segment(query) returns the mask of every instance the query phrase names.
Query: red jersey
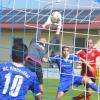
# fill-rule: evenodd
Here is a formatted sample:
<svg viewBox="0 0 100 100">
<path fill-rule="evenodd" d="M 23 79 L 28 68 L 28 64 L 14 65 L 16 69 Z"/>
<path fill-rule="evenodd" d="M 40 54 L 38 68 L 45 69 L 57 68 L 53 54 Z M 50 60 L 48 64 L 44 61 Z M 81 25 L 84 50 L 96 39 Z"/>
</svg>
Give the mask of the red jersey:
<svg viewBox="0 0 100 100">
<path fill-rule="evenodd" d="M 96 75 L 96 59 L 99 55 L 100 57 L 100 50 L 95 48 L 91 49 L 90 51 L 88 51 L 84 49 L 80 50 L 77 52 L 76 51 L 76 55 L 77 55 L 86 60 L 91 66 L 91 68 L 92 66 L 94 70 L 91 72 L 87 66 L 87 69 L 85 64 L 82 64 L 82 68 L 81 75 L 83 75 L 84 77 L 84 75 L 92 77 L 95 77 Z"/>
</svg>

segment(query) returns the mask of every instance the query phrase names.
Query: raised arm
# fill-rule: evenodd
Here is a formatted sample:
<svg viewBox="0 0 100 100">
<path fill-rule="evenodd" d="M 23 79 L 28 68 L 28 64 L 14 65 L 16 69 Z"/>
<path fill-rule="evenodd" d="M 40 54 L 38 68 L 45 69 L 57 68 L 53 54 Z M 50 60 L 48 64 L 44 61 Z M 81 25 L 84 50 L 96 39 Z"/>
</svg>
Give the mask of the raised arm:
<svg viewBox="0 0 100 100">
<path fill-rule="evenodd" d="M 56 30 L 56 35 L 59 35 L 62 27 L 62 20 L 61 16 L 62 18 L 61 14 L 59 20 L 60 18 L 60 20 L 58 24 L 57 31 Z"/>
<path fill-rule="evenodd" d="M 56 34 L 59 35 L 61 30 L 61 28 L 57 28 Z"/>
<path fill-rule="evenodd" d="M 45 27 L 51 24 L 51 18 L 50 20 L 51 15 L 50 15 L 47 20 L 42 26 L 43 28 L 47 28 Z"/>
</svg>

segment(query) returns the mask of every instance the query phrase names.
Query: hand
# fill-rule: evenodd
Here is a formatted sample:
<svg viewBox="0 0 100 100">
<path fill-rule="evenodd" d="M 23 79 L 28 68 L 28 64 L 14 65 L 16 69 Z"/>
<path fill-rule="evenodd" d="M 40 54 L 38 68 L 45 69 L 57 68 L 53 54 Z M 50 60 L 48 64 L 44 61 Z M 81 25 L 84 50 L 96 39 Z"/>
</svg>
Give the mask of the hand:
<svg viewBox="0 0 100 100">
<path fill-rule="evenodd" d="M 42 58 L 42 61 L 46 63 L 47 61 L 48 63 L 48 58 Z"/>
<path fill-rule="evenodd" d="M 44 24 L 43 23 L 42 28 L 45 28 L 47 26 Z"/>
<path fill-rule="evenodd" d="M 78 63 L 80 64 L 84 63 L 80 60 L 75 62 L 77 62 Z"/>
<path fill-rule="evenodd" d="M 56 35 L 60 35 L 60 30 L 62 29 L 58 28 L 56 32 Z"/>
</svg>

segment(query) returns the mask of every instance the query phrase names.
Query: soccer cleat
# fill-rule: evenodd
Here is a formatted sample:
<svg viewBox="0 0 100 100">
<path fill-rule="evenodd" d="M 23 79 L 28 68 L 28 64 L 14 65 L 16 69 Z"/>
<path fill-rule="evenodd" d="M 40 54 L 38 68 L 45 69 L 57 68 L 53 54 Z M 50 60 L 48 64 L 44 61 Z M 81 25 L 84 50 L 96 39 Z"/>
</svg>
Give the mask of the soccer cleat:
<svg viewBox="0 0 100 100">
<path fill-rule="evenodd" d="M 72 100 L 83 100 L 83 98 L 76 97 L 72 97 Z M 88 98 L 87 96 L 86 99 L 84 97 L 84 100 L 88 100 L 90 100 L 89 96 Z"/>
<path fill-rule="evenodd" d="M 86 100 L 90 100 L 90 96 L 88 96 L 87 95 Z M 85 100 L 85 99 L 84 98 L 84 100 Z"/>
<path fill-rule="evenodd" d="M 72 100 L 83 100 L 78 97 L 72 97 Z"/>
<path fill-rule="evenodd" d="M 72 97 L 72 100 L 75 100 L 75 97 Z"/>
</svg>

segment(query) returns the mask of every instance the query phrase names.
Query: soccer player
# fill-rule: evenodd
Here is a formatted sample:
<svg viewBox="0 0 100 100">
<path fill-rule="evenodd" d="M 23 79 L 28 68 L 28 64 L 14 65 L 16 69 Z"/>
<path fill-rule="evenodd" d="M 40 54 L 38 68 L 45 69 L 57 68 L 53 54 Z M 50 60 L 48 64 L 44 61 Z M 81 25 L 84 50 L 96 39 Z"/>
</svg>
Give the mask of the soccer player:
<svg viewBox="0 0 100 100">
<path fill-rule="evenodd" d="M 26 58 L 25 65 L 29 67 L 34 73 L 35 71 L 38 78 L 40 86 L 41 92 L 42 94 L 43 92 L 43 80 L 42 65 L 42 60 L 41 60 L 46 53 L 47 53 L 47 49 L 45 44 L 46 42 L 46 38 L 42 37 L 41 36 L 41 30 L 39 29 L 36 30 L 36 35 L 34 36 L 33 37 L 31 41 L 30 40 L 30 44 L 28 50 L 28 56 Z"/>
<path fill-rule="evenodd" d="M 81 76 L 82 75 L 83 76 L 87 76 L 92 78 L 90 79 L 94 82 L 95 82 L 96 72 L 96 59 L 99 55 L 100 57 L 100 49 L 97 49 L 93 47 L 93 40 L 92 39 L 88 39 L 88 49 L 82 49 L 76 52 L 76 56 L 77 55 L 86 60 L 91 66 L 91 67 L 90 69 L 87 65 L 86 67 L 86 64 L 82 63 L 81 67 L 82 66 Z M 90 97 L 92 94 L 93 93 L 91 88 L 88 84 L 86 85 L 87 91 L 86 96 L 86 100 L 90 100 Z M 83 98 L 85 98 L 85 93 L 84 92 L 82 93 L 78 96 L 74 97 L 75 100 L 79 100 Z"/>
<path fill-rule="evenodd" d="M 50 26 L 57 27 L 56 35 L 59 35 L 60 33 L 61 28 L 62 24 L 62 17 L 60 12 L 56 11 L 52 12 L 52 13 L 48 18 L 46 22 L 42 25 L 43 28 L 47 28 L 45 27 Z"/>
<path fill-rule="evenodd" d="M 43 79 L 42 64 L 42 58 L 46 55 L 48 51 L 48 46 L 47 48 L 48 45 L 46 43 L 46 38 L 45 38 L 41 36 L 42 32 L 41 31 L 43 30 L 37 29 L 36 31 L 36 35 L 34 36 L 33 37 L 31 41 L 30 40 L 30 44 L 28 50 L 28 56 L 26 58 L 25 63 L 26 67 L 27 65 L 34 73 L 35 71 L 38 78 L 40 86 L 41 92 L 42 94 L 43 92 Z M 52 42 L 53 41 L 54 42 L 53 38 L 51 41 Z"/>
<path fill-rule="evenodd" d="M 13 45 L 12 50 L 12 55 L 11 55 L 13 62 L 9 63 L 6 63 L 0 64 L 0 100 L 25 100 L 26 95 L 29 88 L 31 87 L 32 91 L 34 91 L 34 95 L 36 99 L 34 100 L 42 100 L 41 98 L 41 94 L 38 81 L 36 74 L 36 73 L 31 72 L 31 70 L 24 66 L 23 63 L 24 60 L 27 55 L 27 50 L 28 52 L 26 45 L 22 44 L 17 44 L 19 45 Z"/>
<path fill-rule="evenodd" d="M 43 58 L 44 63 L 45 62 L 56 63 L 58 65 L 60 72 L 60 80 L 57 93 L 56 100 L 61 100 L 61 98 L 64 94 L 66 92 L 70 89 L 70 87 L 72 84 L 76 86 L 80 85 L 83 83 L 81 82 L 88 83 L 91 87 L 91 88 L 97 92 L 100 91 L 98 88 L 98 87 L 93 81 L 92 82 L 90 78 L 83 76 L 77 76 L 74 72 L 74 62 L 79 61 L 80 63 L 80 59 L 81 60 L 85 62 L 85 60 L 76 55 L 70 54 L 69 53 L 69 49 L 70 51 L 69 47 L 63 47 L 62 50 L 62 55 L 58 55 L 54 57 L 50 57 L 49 59 L 45 58 Z M 86 63 L 86 64 L 90 67 L 92 66 L 88 65 L 88 63 Z"/>
<path fill-rule="evenodd" d="M 55 38 L 53 42 L 52 40 L 52 44 L 59 44 L 60 42 L 60 33 L 62 25 L 62 16 L 60 12 L 58 11 L 53 11 L 51 14 L 51 16 L 50 14 L 47 20 L 42 26 L 44 28 L 48 27 L 48 26 L 52 27 L 49 29 L 56 28 L 57 28 L 56 33 L 57 34 L 53 37 Z M 55 49 L 54 51 L 53 48 L 57 48 L 60 46 L 57 45 L 53 45 L 55 46 L 52 46 L 51 56 L 55 55 L 55 51 L 54 53 Z"/>
</svg>

